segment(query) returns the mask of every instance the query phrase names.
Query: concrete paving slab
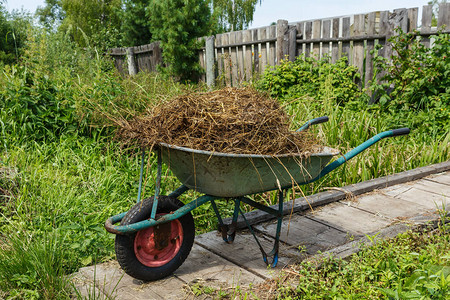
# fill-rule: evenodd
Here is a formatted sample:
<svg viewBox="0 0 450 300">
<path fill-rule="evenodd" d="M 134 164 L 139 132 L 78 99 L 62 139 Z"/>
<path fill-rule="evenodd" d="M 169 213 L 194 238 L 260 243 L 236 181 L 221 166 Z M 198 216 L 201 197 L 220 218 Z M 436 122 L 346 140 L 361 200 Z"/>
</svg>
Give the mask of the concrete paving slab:
<svg viewBox="0 0 450 300">
<path fill-rule="evenodd" d="M 80 272 L 76 272 L 70 276 L 71 281 L 75 290 L 73 295 L 76 299 L 79 295 L 83 299 L 104 299 L 108 296 L 104 294 L 103 291 L 98 288 L 97 284 L 87 278 Z M 0 297 L 1 300 L 1 294 Z"/>
<path fill-rule="evenodd" d="M 436 194 L 413 187 L 412 188 L 396 196 L 396 198 L 404 199 L 405 200 L 419 204 L 425 207 L 430 210 L 435 210 L 439 207 L 440 209 L 444 203 L 447 207 L 450 203 L 450 198 L 443 195 Z"/>
<path fill-rule="evenodd" d="M 241 266 L 255 274 L 259 274 L 261 277 L 270 278 L 285 266 L 301 260 L 301 253 L 290 247 L 286 247 L 286 245 L 280 244 L 278 264 L 276 268 L 270 268 L 265 264 L 260 250 L 251 233 L 243 231 L 236 234 L 235 240 L 232 244 L 225 243 L 217 232 L 210 232 L 196 237 L 196 243 L 209 250 L 221 256 L 226 258 L 236 264 Z M 260 235 L 258 237 L 261 244 L 266 253 L 270 252 L 272 250 L 274 243 L 274 239 Z"/>
<path fill-rule="evenodd" d="M 413 183 L 409 182 L 407 183 L 396 185 L 386 188 L 379 190 L 376 191 L 378 192 L 388 196 L 395 197 L 407 191 L 412 188 L 412 184 Z"/>
<path fill-rule="evenodd" d="M 356 208 L 369 212 L 373 214 L 392 219 L 401 219 L 411 217 L 421 212 L 425 211 L 427 207 L 413 202 L 407 201 L 403 199 L 391 197 L 383 194 L 384 193 L 371 193 L 373 194 L 363 195 L 356 198 L 356 201 L 341 201 L 341 202 Z"/>
<path fill-rule="evenodd" d="M 300 247 L 306 250 L 306 254 L 314 254 L 320 251 L 325 251 L 329 249 L 343 244 L 348 242 L 349 236 L 344 232 L 301 215 L 294 214 L 289 223 L 289 218 L 286 217 L 283 221 L 280 239 L 283 242 L 291 245 L 298 249 Z M 255 227 L 257 230 L 273 237 L 275 236 L 276 224 L 275 222 L 261 224 Z"/>
<path fill-rule="evenodd" d="M 391 223 L 391 221 L 356 208 L 340 203 L 333 203 L 317 211 L 313 214 L 307 215 L 312 219 L 337 229 L 344 232 L 347 232 L 351 235 L 360 236 L 378 231 L 387 226 Z"/>
<path fill-rule="evenodd" d="M 117 300 L 140 299 L 169 299 L 166 297 L 173 297 L 177 298 L 184 295 L 183 287 L 186 283 L 173 276 L 154 282 L 147 283 L 133 278 L 123 272 L 119 265 L 115 260 L 107 263 L 101 264 L 94 266 L 82 268 L 79 271 L 83 276 L 91 281 L 96 283 L 97 287 L 106 295 Z M 170 289 L 166 288 L 170 285 Z"/>
<path fill-rule="evenodd" d="M 190 254 L 181 267 L 175 271 L 174 275 L 187 283 L 194 282 L 200 280 L 208 282 L 208 285 L 212 287 L 228 287 L 242 285 L 256 284 L 265 280 L 261 277 L 256 275 L 217 255 L 198 245 L 194 244 Z"/>
<path fill-rule="evenodd" d="M 443 184 L 449 185 L 450 187 L 450 172 L 447 172 L 443 173 L 430 175 L 427 179 L 428 180 L 436 182 Z"/>
<path fill-rule="evenodd" d="M 429 180 L 425 179 L 424 179 L 416 181 L 413 185 L 413 187 L 419 189 L 436 194 L 441 195 L 443 195 L 447 197 L 450 197 L 450 189 L 448 185 Z"/>
</svg>

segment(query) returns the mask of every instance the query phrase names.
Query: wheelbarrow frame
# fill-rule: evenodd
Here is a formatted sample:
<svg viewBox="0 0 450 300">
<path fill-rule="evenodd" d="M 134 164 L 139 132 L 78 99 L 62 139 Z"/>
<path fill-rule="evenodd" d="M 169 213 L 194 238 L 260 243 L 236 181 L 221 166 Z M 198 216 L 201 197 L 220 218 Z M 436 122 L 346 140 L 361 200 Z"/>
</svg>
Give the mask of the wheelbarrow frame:
<svg viewBox="0 0 450 300">
<path fill-rule="evenodd" d="M 218 210 L 215 200 L 225 198 L 220 196 L 206 195 L 201 196 L 184 205 L 175 211 L 157 217 L 158 198 L 160 193 L 162 162 L 162 156 L 161 149 L 159 146 L 156 151 L 157 153 L 157 175 L 155 185 L 155 192 L 153 200 L 153 206 L 150 214 L 150 218 L 132 224 L 122 225 L 114 225 L 122 220 L 128 212 L 122 213 L 109 218 L 105 223 L 105 227 L 107 231 L 114 234 L 123 235 L 131 234 L 152 227 L 176 220 L 182 217 L 203 204 L 210 202 L 213 209 L 217 217 L 223 240 L 228 243 L 233 242 L 235 235 L 236 225 L 239 214 L 241 215 L 255 239 L 261 251 L 265 263 L 269 265 L 268 256 L 273 256 L 270 266 L 275 267 L 278 261 L 278 252 L 283 213 L 284 195 L 284 191 L 294 186 L 291 185 L 278 187 L 278 210 L 254 201 L 245 196 L 237 196 L 231 198 L 235 201 L 232 221 L 230 226 L 225 225 Z M 277 225 L 275 239 L 273 249 L 268 253 L 265 252 L 252 228 L 246 219 L 240 207 L 241 202 L 245 203 L 255 208 L 270 214 L 277 218 Z M 310 183 L 316 181 L 357 155 L 384 138 L 409 134 L 409 128 L 400 128 L 379 133 L 348 152 L 339 158 L 325 166 L 316 177 L 301 183 L 301 185 Z M 141 201 L 142 182 L 145 157 L 145 149 L 142 153 L 139 184 L 137 202 Z M 327 116 L 311 120 L 306 123 L 296 131 L 301 131 L 308 128 L 312 125 L 329 121 Z M 182 184 L 180 187 L 167 196 L 176 198 L 190 189 L 190 188 Z M 260 193 L 275 189 L 261 190 Z"/>
</svg>

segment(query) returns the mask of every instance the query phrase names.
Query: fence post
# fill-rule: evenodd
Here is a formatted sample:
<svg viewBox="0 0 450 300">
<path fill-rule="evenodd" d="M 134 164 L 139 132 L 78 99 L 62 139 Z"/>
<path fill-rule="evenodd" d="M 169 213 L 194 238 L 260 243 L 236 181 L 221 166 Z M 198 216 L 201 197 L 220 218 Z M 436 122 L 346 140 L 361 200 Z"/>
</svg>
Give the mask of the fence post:
<svg viewBox="0 0 450 300">
<path fill-rule="evenodd" d="M 215 78 L 214 69 L 214 53 L 215 48 L 214 46 L 215 40 L 214 36 L 210 36 L 206 38 L 206 46 L 205 44 L 206 52 L 206 78 L 207 86 L 211 89 L 214 85 Z"/>
<path fill-rule="evenodd" d="M 129 75 L 136 75 L 137 73 L 137 68 L 134 56 L 134 51 L 133 47 L 128 47 L 130 48 L 127 48 L 126 52 L 128 64 L 128 69 Z"/>
<path fill-rule="evenodd" d="M 276 64 L 280 64 L 281 60 L 284 59 L 285 55 L 289 55 L 289 48 L 288 21 L 286 20 L 278 20 L 277 23 L 277 35 L 276 56 L 277 60 Z"/>
</svg>

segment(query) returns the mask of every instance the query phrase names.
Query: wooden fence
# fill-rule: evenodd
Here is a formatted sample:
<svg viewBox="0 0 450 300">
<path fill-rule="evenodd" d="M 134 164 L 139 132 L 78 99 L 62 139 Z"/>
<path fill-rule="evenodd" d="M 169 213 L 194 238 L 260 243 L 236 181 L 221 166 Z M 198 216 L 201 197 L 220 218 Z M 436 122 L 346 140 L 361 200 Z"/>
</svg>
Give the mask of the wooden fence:
<svg viewBox="0 0 450 300">
<path fill-rule="evenodd" d="M 436 27 L 432 27 L 432 6 L 424 6 L 422 12 L 421 27 L 418 28 L 418 8 L 397 9 L 392 12 L 386 11 L 380 11 L 349 16 L 289 23 L 284 20 L 279 20 L 276 25 L 254 29 L 218 34 L 214 37 L 215 43 L 214 63 L 215 67 L 216 83 L 229 86 L 238 86 L 244 81 L 252 80 L 260 75 L 267 67 L 276 65 L 283 59 L 295 60 L 299 56 L 322 58 L 327 57 L 334 62 L 344 55 L 348 57 L 350 64 L 357 66 L 361 76 L 362 84 L 373 78 L 374 73 L 371 52 L 377 44 L 382 44 L 382 49 L 376 54 L 385 57 L 391 57 L 392 49 L 387 41 L 392 35 L 396 34 L 394 29 L 400 27 L 405 33 L 418 29 L 423 38 L 424 43 L 429 47 L 430 43 L 429 36 L 436 33 L 443 25 L 446 33 L 450 27 L 450 3 L 440 4 Z M 207 52 L 205 48 L 199 55 L 200 63 L 207 70 Z"/>
<path fill-rule="evenodd" d="M 347 56 L 351 65 L 357 66 L 360 73 L 362 86 L 373 77 L 374 72 L 371 52 L 377 44 L 382 44 L 382 49 L 376 54 L 385 57 L 391 57 L 392 49 L 387 40 L 396 33 L 395 28 L 400 27 L 405 33 L 418 29 L 425 45 L 429 47 L 431 43 L 430 35 L 436 34 L 438 29 L 444 27 L 444 32 L 449 32 L 450 26 L 450 3 L 442 3 L 439 7 L 439 12 L 437 17 L 437 26 L 432 27 L 432 6 L 423 6 L 420 29 L 418 25 L 418 8 L 397 9 L 392 12 L 386 11 L 380 11 L 363 14 L 290 23 L 284 20 L 278 20 L 276 25 L 253 29 L 225 33 L 203 38 L 206 44 L 204 48 L 199 51 L 199 62 L 206 72 L 202 79 L 210 85 L 217 84 L 231 86 L 239 86 L 242 82 L 255 79 L 267 68 L 278 64 L 283 59 L 295 60 L 299 56 L 322 58 L 328 57 L 332 63 L 343 56 Z M 162 63 L 161 50 L 158 42 L 137 47 L 111 49 L 110 53 L 115 59 L 115 63 L 120 72 L 134 74 L 140 70 L 155 71 L 157 65 Z"/>
<path fill-rule="evenodd" d="M 143 71 L 152 72 L 157 70 L 157 66 L 162 63 L 162 52 L 159 42 L 155 42 L 150 44 L 135 47 L 123 48 L 116 48 L 110 49 L 109 54 L 113 57 L 115 66 L 121 74 L 127 74 L 134 75 L 139 71 Z"/>
</svg>

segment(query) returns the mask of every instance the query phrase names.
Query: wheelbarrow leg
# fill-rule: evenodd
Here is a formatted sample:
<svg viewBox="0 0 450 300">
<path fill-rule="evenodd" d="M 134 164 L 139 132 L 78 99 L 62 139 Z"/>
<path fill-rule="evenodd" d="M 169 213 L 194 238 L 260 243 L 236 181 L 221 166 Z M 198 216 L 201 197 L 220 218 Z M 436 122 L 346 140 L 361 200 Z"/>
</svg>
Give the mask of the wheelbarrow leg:
<svg viewBox="0 0 450 300">
<path fill-rule="evenodd" d="M 283 214 L 283 191 L 279 191 L 279 204 L 277 214 L 276 213 L 277 219 L 277 226 L 274 244 L 273 249 L 268 253 L 265 252 L 254 231 L 252 227 L 247 220 L 243 212 L 239 209 L 240 213 L 246 224 L 253 236 L 259 247 L 263 257 L 264 262 L 269 266 L 268 256 L 274 257 L 270 265 L 275 268 L 278 262 L 279 244 L 281 230 Z M 242 198 L 246 201 L 243 202 L 253 202 Z"/>
<path fill-rule="evenodd" d="M 277 226 L 275 238 L 274 246 L 272 250 L 269 254 L 269 256 L 273 256 L 273 261 L 272 266 L 274 267 L 276 266 L 278 261 L 279 243 L 281 230 L 283 214 L 283 208 L 284 198 L 283 191 L 279 191 L 279 195 L 278 199 L 279 203 L 279 210 L 278 208 L 279 213 L 277 217 Z"/>
<path fill-rule="evenodd" d="M 228 230 L 228 226 L 223 223 L 223 220 L 220 214 L 216 204 L 214 200 L 211 200 L 211 204 L 214 211 L 217 217 L 219 225 L 219 230 L 221 233 L 222 237 L 225 242 L 228 242 L 228 238 L 227 234 Z"/>
<path fill-rule="evenodd" d="M 240 203 L 241 203 L 239 199 L 234 199 L 235 203 L 232 221 L 228 229 L 227 233 L 228 243 L 233 243 L 234 239 L 235 239 L 237 224 L 237 220 L 239 215 L 240 209 Z"/>
</svg>

